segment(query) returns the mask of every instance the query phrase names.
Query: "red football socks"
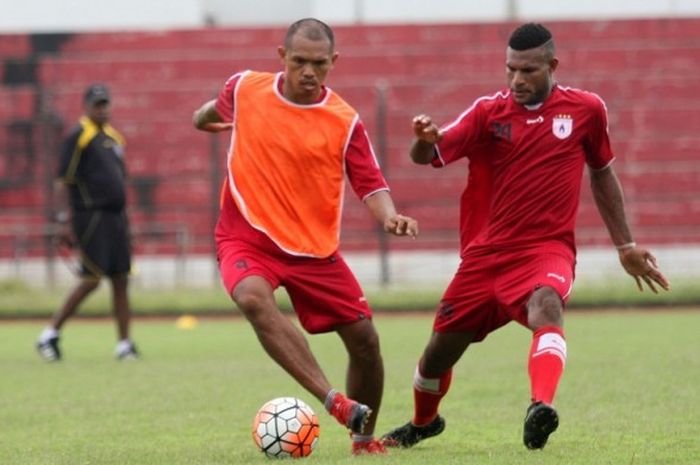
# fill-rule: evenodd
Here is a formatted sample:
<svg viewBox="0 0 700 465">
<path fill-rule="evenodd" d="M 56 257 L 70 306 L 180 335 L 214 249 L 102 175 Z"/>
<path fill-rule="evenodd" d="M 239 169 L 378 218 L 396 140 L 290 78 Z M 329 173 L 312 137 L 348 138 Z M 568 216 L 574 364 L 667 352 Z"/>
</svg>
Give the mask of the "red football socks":
<svg viewBox="0 0 700 465">
<path fill-rule="evenodd" d="M 420 369 L 418 366 L 415 371 L 413 388 L 414 394 L 414 417 L 412 421 L 413 424 L 419 426 L 425 425 L 434 420 L 438 413 L 438 407 L 441 400 L 448 391 L 452 377 L 452 368 L 444 373 L 438 378 L 426 378 L 420 373 Z"/>
<path fill-rule="evenodd" d="M 546 326 L 536 330 L 533 335 L 533 339 L 529 356 L 528 368 L 531 384 L 531 396 L 533 402 L 542 402 L 552 405 L 556 390 L 564 368 L 567 354 L 566 342 L 562 328 L 554 326 Z"/>
</svg>

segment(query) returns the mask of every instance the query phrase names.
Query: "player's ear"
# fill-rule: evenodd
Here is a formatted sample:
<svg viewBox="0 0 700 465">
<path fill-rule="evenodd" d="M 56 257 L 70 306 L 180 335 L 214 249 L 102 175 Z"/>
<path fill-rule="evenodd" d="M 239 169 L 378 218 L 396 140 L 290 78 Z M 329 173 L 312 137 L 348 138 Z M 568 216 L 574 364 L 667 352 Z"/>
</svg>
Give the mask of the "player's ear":
<svg viewBox="0 0 700 465">
<path fill-rule="evenodd" d="M 278 54 L 282 62 L 284 63 L 285 56 L 286 54 L 286 50 L 284 46 L 280 45 L 279 47 L 278 45 Z"/>
<path fill-rule="evenodd" d="M 558 58 L 554 57 L 549 62 L 549 64 L 551 72 L 554 72 L 558 66 L 559 62 Z"/>
<path fill-rule="evenodd" d="M 332 56 L 331 61 L 332 64 L 335 64 L 336 61 L 339 56 L 339 52 L 335 51 Z"/>
</svg>

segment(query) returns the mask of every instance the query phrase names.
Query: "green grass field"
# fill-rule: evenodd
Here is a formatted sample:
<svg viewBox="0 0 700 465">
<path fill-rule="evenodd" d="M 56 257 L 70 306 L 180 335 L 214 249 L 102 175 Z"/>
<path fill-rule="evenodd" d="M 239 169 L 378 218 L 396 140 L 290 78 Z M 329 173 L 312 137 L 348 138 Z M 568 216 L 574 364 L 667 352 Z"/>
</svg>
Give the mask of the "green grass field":
<svg viewBox="0 0 700 465">
<path fill-rule="evenodd" d="M 194 330 L 178 330 L 171 319 L 135 321 L 134 335 L 144 356 L 139 362 L 113 361 L 114 329 L 109 320 L 73 321 L 65 328 L 63 345 L 65 360 L 51 365 L 39 360 L 32 346 L 43 322 L 0 322 L 0 465 L 152 464 L 165 465 L 269 463 L 254 447 L 249 431 L 256 408 L 274 396 L 299 396 L 318 412 L 322 431 L 318 448 L 304 463 L 328 464 L 373 463 L 410 465 L 441 464 L 696 465 L 700 462 L 700 311 L 641 311 L 569 313 L 567 323 L 569 359 L 556 402 L 562 423 L 543 451 L 527 451 L 521 443 L 521 428 L 529 392 L 525 364 L 530 333 L 514 323 L 493 334 L 482 344 L 472 346 L 456 368 L 452 389 L 440 408 L 447 420 L 446 432 L 409 450 L 392 451 L 389 456 L 351 458 L 347 433 L 264 354 L 247 323 L 240 318 L 202 319 Z M 377 314 L 376 320 L 381 336 L 387 376 L 384 402 L 377 427 L 380 433 L 409 419 L 412 410 L 411 385 L 414 366 L 429 332 L 431 316 L 424 314 L 398 315 Z M 332 382 L 342 388 L 346 358 L 336 335 L 311 336 L 310 342 Z"/>
<path fill-rule="evenodd" d="M 621 274 L 616 280 L 589 282 L 583 280 L 577 282 L 569 304 L 571 308 L 593 308 L 601 306 L 700 306 L 700 288 L 694 279 L 676 280 L 672 282 L 672 291 L 655 294 L 648 290 L 639 293 L 633 280 Z M 178 315 L 183 313 L 204 314 L 231 314 L 234 306 L 222 287 L 204 288 L 181 287 L 177 288 L 141 288 L 133 284 L 130 293 L 133 312 L 138 315 Z M 0 280 L 0 319 L 7 317 L 47 317 L 58 309 L 68 292 L 68 288 L 38 289 L 22 281 Z M 370 287 L 365 289 L 368 300 L 374 310 L 405 311 L 434 309 L 446 286 L 433 283 L 428 286 L 404 286 Z M 86 300 L 79 313 L 85 316 L 102 316 L 110 314 L 111 298 L 109 285 L 104 281 L 98 290 Z M 281 306 L 288 311 L 291 307 L 285 292 L 281 290 L 278 295 Z"/>
</svg>

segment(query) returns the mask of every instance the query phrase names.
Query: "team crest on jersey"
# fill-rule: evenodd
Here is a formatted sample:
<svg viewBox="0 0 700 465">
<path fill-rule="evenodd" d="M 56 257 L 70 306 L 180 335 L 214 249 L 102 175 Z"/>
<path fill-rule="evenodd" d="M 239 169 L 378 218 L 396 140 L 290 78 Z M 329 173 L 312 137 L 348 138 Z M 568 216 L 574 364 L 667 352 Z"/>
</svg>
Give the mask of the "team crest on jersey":
<svg viewBox="0 0 700 465">
<path fill-rule="evenodd" d="M 557 114 L 553 119 L 552 127 L 552 131 L 555 136 L 560 139 L 564 139 L 568 138 L 571 134 L 573 129 L 573 120 L 571 115 L 563 114 Z"/>
<path fill-rule="evenodd" d="M 107 139 L 103 142 L 103 146 L 108 149 L 112 149 L 115 154 L 116 155 L 120 158 L 123 158 L 124 154 L 124 152 L 123 147 L 113 141 L 109 139 Z"/>
</svg>

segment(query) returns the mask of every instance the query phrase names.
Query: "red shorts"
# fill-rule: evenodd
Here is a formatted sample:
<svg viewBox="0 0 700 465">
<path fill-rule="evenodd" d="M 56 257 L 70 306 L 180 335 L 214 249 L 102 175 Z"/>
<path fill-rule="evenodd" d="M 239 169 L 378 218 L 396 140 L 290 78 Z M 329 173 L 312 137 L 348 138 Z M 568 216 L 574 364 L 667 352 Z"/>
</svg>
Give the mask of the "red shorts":
<svg viewBox="0 0 700 465">
<path fill-rule="evenodd" d="M 247 276 L 260 276 L 267 280 L 274 290 L 280 286 L 285 287 L 300 322 L 304 329 L 310 333 L 320 333 L 332 331 L 339 326 L 365 319 L 371 319 L 372 314 L 362 290 L 353 274 L 340 254 L 336 252 L 328 258 L 322 259 L 292 256 L 280 253 L 268 253 L 245 242 L 233 240 L 224 240 L 217 243 L 219 265 L 225 287 L 230 296 L 237 283 Z"/>
<path fill-rule="evenodd" d="M 474 342 L 482 341 L 489 333 L 513 320 L 527 326 L 527 310 L 526 305 L 533 291 L 544 286 L 552 287 L 560 296 L 563 302 L 567 302 L 573 285 L 574 275 L 574 259 L 564 254 L 539 249 L 535 250 L 504 253 L 497 253 L 463 259 L 454 277 L 444 294 L 437 312 L 433 328 L 437 333 L 462 332 L 470 332 L 474 334 Z"/>
</svg>

